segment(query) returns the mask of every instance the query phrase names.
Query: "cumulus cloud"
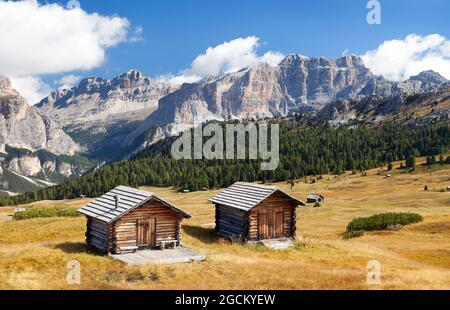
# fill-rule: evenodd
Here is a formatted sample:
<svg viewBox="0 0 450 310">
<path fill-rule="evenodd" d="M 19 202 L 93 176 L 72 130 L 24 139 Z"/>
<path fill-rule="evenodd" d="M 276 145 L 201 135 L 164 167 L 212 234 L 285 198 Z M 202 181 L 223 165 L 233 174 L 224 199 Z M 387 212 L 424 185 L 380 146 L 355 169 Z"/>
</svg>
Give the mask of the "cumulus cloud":
<svg viewBox="0 0 450 310">
<path fill-rule="evenodd" d="M 0 1 L 0 36 L 2 43 L 0 50 L 0 72 L 16 81 L 15 88 L 25 94 L 39 91 L 39 89 L 25 89 L 24 87 L 38 86 L 42 83 L 21 83 L 18 81 L 38 81 L 41 74 L 57 74 L 79 70 L 89 70 L 99 66 L 104 62 L 107 49 L 127 40 L 130 24 L 127 19 L 116 16 L 103 16 L 96 13 L 90 14 L 80 8 L 69 9 L 57 4 L 41 4 L 34 0 L 27 0 L 23 1 Z"/>
<path fill-rule="evenodd" d="M 362 56 L 363 60 L 367 67 L 371 69 L 374 74 L 383 76 L 388 79 L 399 81 L 404 80 L 423 71 L 429 70 L 433 70 L 439 73 L 446 78 L 450 80 L 450 40 L 443 36 L 438 34 L 432 34 L 425 36 L 411 34 L 401 40 L 391 40 L 383 42 L 377 49 L 369 51 Z"/>
<path fill-rule="evenodd" d="M 59 89 L 69 89 L 71 88 L 78 83 L 81 79 L 81 77 L 76 75 L 70 74 L 71 75 L 66 75 L 55 81 L 55 84 L 59 85 Z"/>
<path fill-rule="evenodd" d="M 243 68 L 255 65 L 259 63 L 267 63 L 273 66 L 278 65 L 284 57 L 283 53 L 270 51 L 259 57 L 257 51 L 260 46 L 258 37 L 251 36 L 244 38 L 238 38 L 231 41 L 225 42 L 215 47 L 209 47 L 206 52 L 196 57 L 189 68 L 181 72 L 178 76 L 170 77 L 171 82 L 181 83 L 186 82 L 191 83 L 199 80 L 205 77 L 218 75 L 222 72 L 229 73 L 238 71 Z"/>
<path fill-rule="evenodd" d="M 19 77 L 11 77 L 11 81 L 14 89 L 20 92 L 23 97 L 27 99 L 28 103 L 32 105 L 36 104 L 43 98 L 49 94 L 52 90 L 41 78 L 34 76 L 21 76 Z"/>
</svg>

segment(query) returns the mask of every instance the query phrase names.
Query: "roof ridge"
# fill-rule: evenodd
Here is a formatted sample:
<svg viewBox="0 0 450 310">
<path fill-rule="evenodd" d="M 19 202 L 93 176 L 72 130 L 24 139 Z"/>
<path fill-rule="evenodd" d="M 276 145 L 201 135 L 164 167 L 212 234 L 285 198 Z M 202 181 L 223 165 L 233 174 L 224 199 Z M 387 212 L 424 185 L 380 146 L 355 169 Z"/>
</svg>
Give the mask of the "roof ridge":
<svg viewBox="0 0 450 310">
<path fill-rule="evenodd" d="M 245 182 L 237 182 L 233 184 L 236 185 L 244 185 L 252 187 L 268 189 L 274 190 L 279 189 L 277 186 L 271 185 L 267 185 L 255 183 Z"/>
<path fill-rule="evenodd" d="M 142 190 L 130 187 L 121 185 L 120 185 L 110 190 L 122 190 L 126 192 L 137 194 L 145 196 L 151 195 L 155 195 L 155 193 L 150 191 Z"/>
<path fill-rule="evenodd" d="M 237 182 L 225 189 L 210 199 L 211 202 L 249 211 L 261 203 L 275 193 L 279 192 L 302 205 L 304 205 L 304 202 L 287 193 L 277 186 L 270 186 L 244 182 Z"/>
<path fill-rule="evenodd" d="M 120 185 L 114 188 L 93 200 L 78 210 L 78 212 L 88 216 L 96 218 L 107 223 L 111 223 L 140 206 L 153 199 L 159 201 L 168 207 L 182 214 L 185 217 L 189 219 L 190 215 L 162 199 L 157 197 L 153 192 L 142 190 Z M 111 196 L 119 196 L 119 201 L 115 201 Z M 120 199 L 122 197 L 125 199 Z"/>
</svg>

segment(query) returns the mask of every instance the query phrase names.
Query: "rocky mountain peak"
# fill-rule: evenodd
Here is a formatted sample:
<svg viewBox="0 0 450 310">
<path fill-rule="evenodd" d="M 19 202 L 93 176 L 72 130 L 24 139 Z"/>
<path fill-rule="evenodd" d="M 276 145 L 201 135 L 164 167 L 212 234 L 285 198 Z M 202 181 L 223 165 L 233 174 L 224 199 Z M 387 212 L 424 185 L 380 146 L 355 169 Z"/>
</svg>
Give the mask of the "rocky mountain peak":
<svg viewBox="0 0 450 310">
<path fill-rule="evenodd" d="M 144 79 L 146 78 L 143 73 L 137 70 L 131 70 L 126 73 L 120 76 L 122 78 L 126 78 L 132 80 L 139 80 Z"/>
<path fill-rule="evenodd" d="M 365 68 L 364 62 L 362 58 L 358 56 L 354 55 L 347 55 L 340 58 L 339 58 L 335 61 L 337 66 L 342 67 L 358 67 L 362 68 L 363 67 Z"/>
<path fill-rule="evenodd" d="M 203 80 L 197 83 L 185 85 L 178 90 L 162 98 L 159 103 L 159 108 L 130 137 L 138 136 L 153 126 L 158 124 L 167 135 L 176 134 L 178 130 L 192 126 L 192 119 L 197 121 L 262 118 L 287 115 L 298 112 L 318 112 L 324 109 L 334 115 L 343 113 L 346 119 L 351 117 L 348 112 L 353 101 L 367 102 L 362 99 L 369 98 L 366 105 L 370 106 L 370 98 L 396 98 L 431 91 L 447 80 L 435 72 L 424 72 L 409 80 L 400 82 L 390 81 L 380 76 L 376 76 L 366 67 L 362 58 L 354 55 L 347 55 L 334 60 L 321 57 L 306 57 L 301 55 L 291 54 L 284 58 L 277 67 L 261 64 L 254 66 L 245 71 Z"/>
<path fill-rule="evenodd" d="M 448 82 L 448 80 L 438 73 L 432 70 L 427 70 L 429 71 L 424 71 L 415 76 L 413 76 L 408 80 L 417 81 L 421 81 L 422 83 L 441 84 Z"/>
<path fill-rule="evenodd" d="M 5 152 L 7 146 L 15 148 L 26 149 L 32 151 L 45 150 L 56 155 L 73 155 L 82 149 L 76 143 L 59 128 L 59 126 L 46 115 L 29 106 L 23 97 L 15 91 L 0 92 L 0 151 Z M 2 85 L 3 89 L 11 89 L 11 84 L 8 79 L 2 79 Z"/>
<path fill-rule="evenodd" d="M 79 84 L 73 88 L 77 93 L 92 93 L 100 91 L 103 86 L 107 83 L 107 80 L 101 78 L 95 77 L 89 77 L 82 80 L 81 80 Z"/>
<path fill-rule="evenodd" d="M 148 78 L 138 70 L 131 70 L 110 80 L 96 77 L 90 77 L 83 80 L 78 85 L 67 91 L 57 90 L 41 101 L 36 107 L 45 113 L 52 116 L 55 121 L 69 131 L 87 130 L 91 132 L 105 132 L 107 127 L 112 126 L 117 123 L 123 125 L 142 120 L 156 109 L 160 98 L 176 90 L 178 86 L 165 82 Z"/>
<path fill-rule="evenodd" d="M 302 55 L 290 54 L 282 60 L 282 61 L 279 65 L 280 68 L 287 67 L 307 67 L 315 69 L 332 68 L 342 69 L 349 68 L 354 68 L 362 71 L 363 72 L 370 72 L 368 68 L 366 68 L 363 61 L 361 57 L 353 55 L 347 55 L 337 59 L 333 60 L 323 57 L 307 57 Z"/>
<path fill-rule="evenodd" d="M 110 83 L 113 88 L 129 88 L 147 86 L 151 84 L 156 81 L 152 80 L 139 71 L 135 70 L 131 70 L 126 73 L 120 75 L 114 78 Z"/>
<path fill-rule="evenodd" d="M 6 78 L 7 77 L 0 76 L 0 89 L 8 91 L 12 90 L 12 87 L 10 79 Z"/>
<path fill-rule="evenodd" d="M 302 64 L 307 60 L 310 58 L 302 55 L 295 54 L 291 54 L 287 56 L 280 62 L 279 66 L 298 66 Z"/>
</svg>

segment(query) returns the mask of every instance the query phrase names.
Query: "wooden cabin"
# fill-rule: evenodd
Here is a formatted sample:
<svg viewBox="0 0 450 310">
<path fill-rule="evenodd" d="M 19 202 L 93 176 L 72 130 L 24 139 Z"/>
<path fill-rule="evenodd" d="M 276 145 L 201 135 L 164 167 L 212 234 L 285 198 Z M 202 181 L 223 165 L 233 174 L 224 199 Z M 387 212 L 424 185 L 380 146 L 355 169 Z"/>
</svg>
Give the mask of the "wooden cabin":
<svg viewBox="0 0 450 310">
<path fill-rule="evenodd" d="M 210 200 L 216 207 L 216 233 L 226 238 L 243 242 L 249 242 L 273 239 L 295 239 L 296 233 L 296 208 L 300 205 L 305 205 L 305 203 L 295 198 L 276 187 L 238 182 L 221 192 Z"/>
<path fill-rule="evenodd" d="M 130 253 L 143 249 L 163 249 L 167 246 L 176 247 L 180 245 L 180 227 L 182 219 L 191 218 L 188 214 L 157 197 L 153 193 L 123 186 L 119 186 L 83 207 L 78 211 L 87 217 L 87 223 L 86 242 L 90 245 L 105 253 L 116 254 Z"/>
</svg>

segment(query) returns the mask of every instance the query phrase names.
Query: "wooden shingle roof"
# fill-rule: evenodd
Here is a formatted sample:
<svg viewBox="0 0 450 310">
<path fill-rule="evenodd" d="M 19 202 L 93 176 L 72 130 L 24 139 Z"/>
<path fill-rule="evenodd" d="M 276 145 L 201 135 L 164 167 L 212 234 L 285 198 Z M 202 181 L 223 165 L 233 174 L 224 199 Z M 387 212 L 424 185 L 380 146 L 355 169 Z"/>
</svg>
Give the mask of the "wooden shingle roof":
<svg viewBox="0 0 450 310">
<path fill-rule="evenodd" d="M 122 217 L 122 216 L 135 209 L 141 206 L 150 200 L 154 199 L 181 214 L 186 218 L 190 218 L 190 215 L 170 204 L 158 198 L 151 192 L 145 191 L 123 186 L 118 186 L 100 197 L 92 201 L 77 211 L 80 213 L 107 223 L 111 223 Z M 116 206 L 116 197 L 118 197 L 118 206 Z"/>
<path fill-rule="evenodd" d="M 237 182 L 209 200 L 214 203 L 239 209 L 246 211 L 249 211 L 265 200 L 273 194 L 278 191 L 289 197 L 300 205 L 305 205 L 305 203 L 274 186 L 268 186 L 250 183 Z"/>
</svg>

